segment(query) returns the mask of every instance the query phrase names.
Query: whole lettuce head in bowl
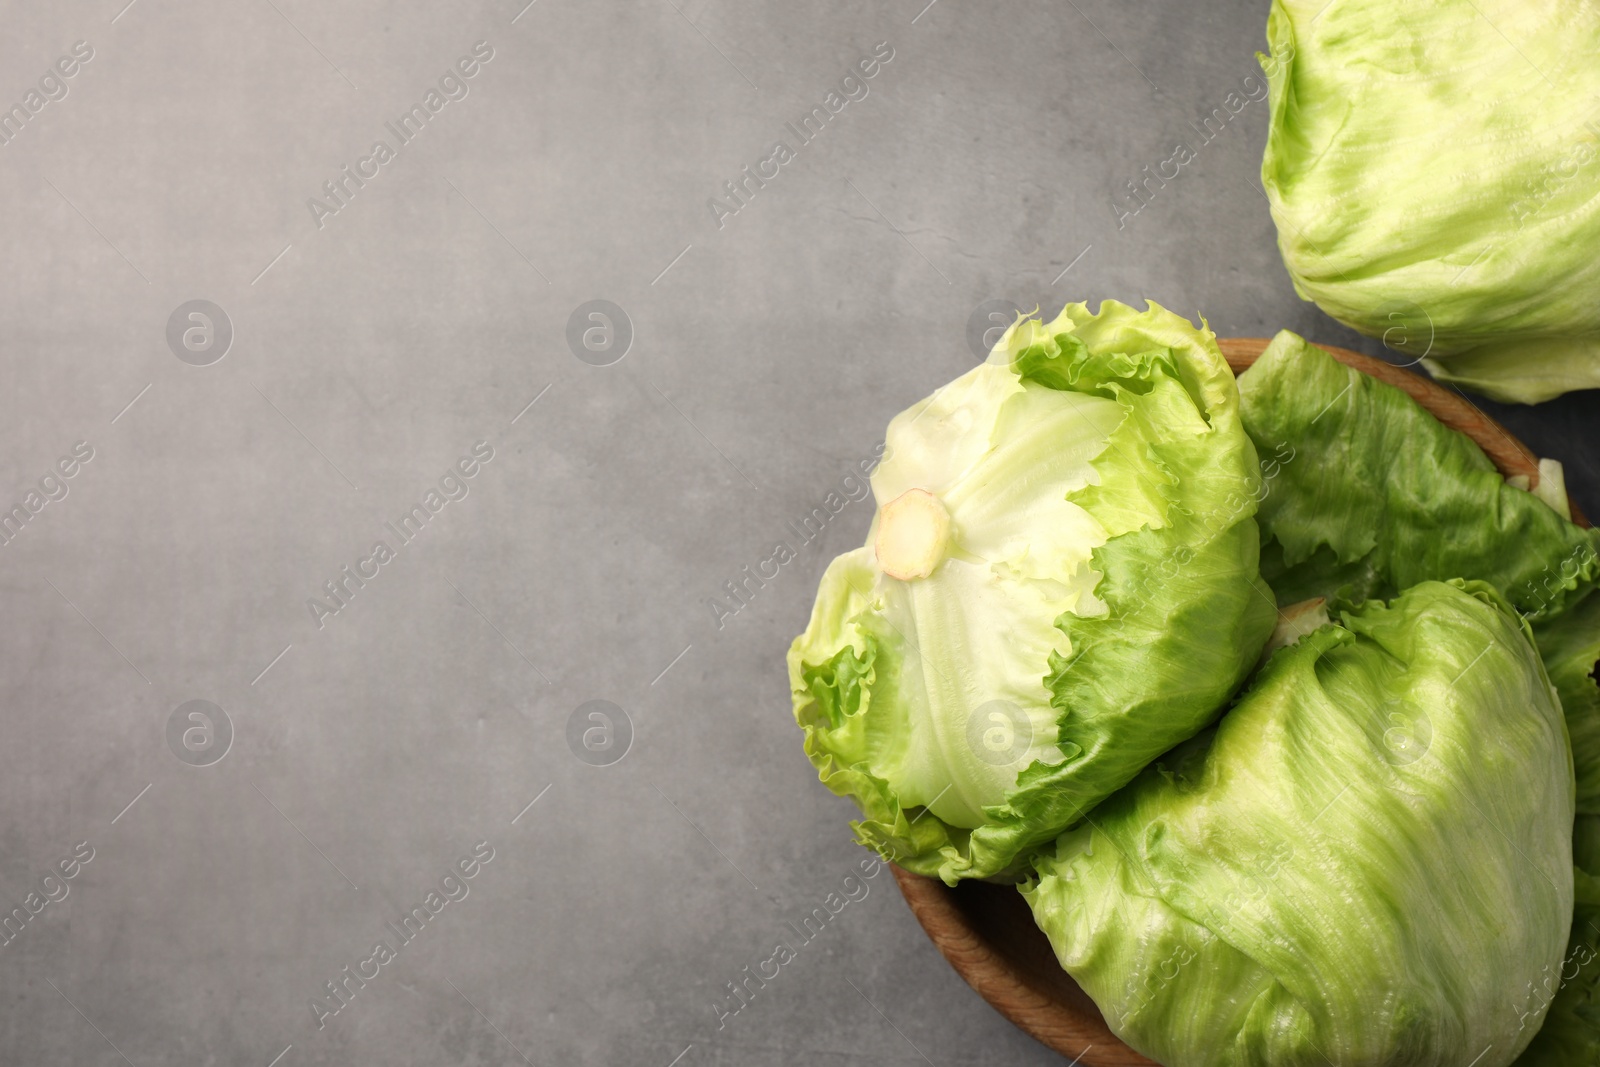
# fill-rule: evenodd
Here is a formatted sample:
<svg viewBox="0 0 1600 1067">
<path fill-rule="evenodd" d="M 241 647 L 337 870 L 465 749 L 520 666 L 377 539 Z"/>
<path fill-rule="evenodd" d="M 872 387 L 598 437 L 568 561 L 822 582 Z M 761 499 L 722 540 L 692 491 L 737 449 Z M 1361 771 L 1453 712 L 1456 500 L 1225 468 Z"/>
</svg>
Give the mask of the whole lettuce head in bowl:
<svg viewBox="0 0 1600 1067">
<path fill-rule="evenodd" d="M 1363 0 L 1274 0 L 1268 23 L 1270 123 L 1261 174 L 1286 265 L 1300 295 L 1340 321 L 1426 363 L 1436 376 L 1501 400 L 1534 403 L 1574 389 L 1600 388 L 1600 256 L 1600 75 L 1600 8 L 1586 0 L 1442 0 L 1405 4 Z"/>
<path fill-rule="evenodd" d="M 1574 907 L 1572 766 L 1563 714 L 1525 623 L 1489 583 L 1421 582 L 1389 602 L 1369 601 L 1275 653 L 1221 724 L 1165 757 L 1042 856 L 1025 895 L 1064 967 L 1098 1004 L 1112 1029 L 1130 1046 L 1170 1067 L 1380 1067 L 1505 1067 L 1531 1042 L 1549 1008 L 1566 949 Z"/>
<path fill-rule="evenodd" d="M 1240 423 L 1237 387 L 1211 333 L 1154 304 L 1144 311 L 1107 301 L 1097 313 L 1072 303 L 1053 321 L 1019 320 L 983 363 L 892 420 L 872 486 L 878 510 L 865 546 L 837 557 L 824 574 L 808 627 L 790 648 L 788 661 L 795 714 L 823 783 L 860 805 L 857 839 L 910 870 L 946 879 L 1017 877 L 1026 853 L 1071 826 L 1162 752 L 1206 727 L 1251 667 L 1272 628 L 1276 605 L 1258 573 L 1257 457 Z"/>
</svg>

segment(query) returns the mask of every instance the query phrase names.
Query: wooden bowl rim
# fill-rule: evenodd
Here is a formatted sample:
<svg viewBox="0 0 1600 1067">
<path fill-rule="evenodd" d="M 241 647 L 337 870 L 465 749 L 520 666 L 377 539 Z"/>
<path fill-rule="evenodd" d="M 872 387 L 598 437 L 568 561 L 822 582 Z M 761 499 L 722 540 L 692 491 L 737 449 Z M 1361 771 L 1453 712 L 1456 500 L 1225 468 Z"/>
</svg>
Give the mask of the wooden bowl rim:
<svg viewBox="0 0 1600 1067">
<path fill-rule="evenodd" d="M 1097 1012 L 1083 1013 L 1064 1003 L 1014 965 L 967 920 L 951 888 L 939 880 L 911 873 L 891 864 L 896 882 L 913 915 L 950 965 L 986 1001 L 1025 1033 L 1084 1067 L 1160 1067 L 1119 1040 Z M 1442 423 L 1469 436 L 1507 477 L 1524 475 L 1534 487 L 1539 481 L 1538 459 L 1529 448 L 1463 396 L 1404 368 L 1340 347 L 1318 345 L 1341 362 L 1404 391 Z M 1255 363 L 1270 341 L 1263 338 L 1224 338 L 1217 344 L 1236 375 Z M 1582 526 L 1590 525 L 1575 506 L 1572 519 Z"/>
</svg>

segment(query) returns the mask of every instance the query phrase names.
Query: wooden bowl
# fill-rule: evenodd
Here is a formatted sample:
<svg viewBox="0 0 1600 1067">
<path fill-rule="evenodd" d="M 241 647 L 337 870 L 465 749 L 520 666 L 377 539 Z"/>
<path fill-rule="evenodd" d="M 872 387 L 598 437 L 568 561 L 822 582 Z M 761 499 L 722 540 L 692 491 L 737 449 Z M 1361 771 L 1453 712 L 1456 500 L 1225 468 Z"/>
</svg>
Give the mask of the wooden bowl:
<svg viewBox="0 0 1600 1067">
<path fill-rule="evenodd" d="M 894 876 L 917 921 L 954 969 L 994 1008 L 1039 1042 L 1086 1067 L 1154 1067 L 1153 1062 L 1130 1048 L 1113 1035 L 1093 1002 L 1060 967 L 1045 935 L 1039 930 L 1024 899 L 1013 887 L 970 881 L 955 887 L 893 867 Z M 1338 360 L 1406 392 L 1444 424 L 1471 437 L 1505 476 L 1526 475 L 1531 486 L 1539 482 L 1537 459 L 1527 447 L 1463 397 L 1423 377 L 1373 358 L 1340 348 L 1321 346 Z M 1219 346 L 1236 374 L 1251 366 L 1267 346 L 1267 339 L 1220 339 Z M 1574 508 L 1574 521 L 1587 527 L 1588 523 Z"/>
</svg>

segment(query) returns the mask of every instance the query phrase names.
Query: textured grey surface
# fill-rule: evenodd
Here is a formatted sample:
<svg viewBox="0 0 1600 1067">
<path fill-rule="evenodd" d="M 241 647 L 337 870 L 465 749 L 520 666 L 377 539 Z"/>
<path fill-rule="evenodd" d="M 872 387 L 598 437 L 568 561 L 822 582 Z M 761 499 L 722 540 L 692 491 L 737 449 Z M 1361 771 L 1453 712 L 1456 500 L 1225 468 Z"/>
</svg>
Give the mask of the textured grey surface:
<svg viewBox="0 0 1600 1067">
<path fill-rule="evenodd" d="M 828 557 L 864 536 L 871 505 L 851 503 L 719 629 L 708 599 L 760 560 L 870 452 L 891 415 L 971 365 L 967 320 L 983 300 L 1154 299 L 1236 336 L 1292 327 L 1329 343 L 1354 339 L 1292 294 L 1255 181 L 1266 106 L 1249 98 L 1265 3 L 937 3 L 526 2 L 428 4 L 116 0 L 4 6 L 0 101 L 20 101 L 79 40 L 94 52 L 0 151 L 5 419 L 0 426 L 0 502 L 19 505 L 80 441 L 94 458 L 40 490 L 37 513 L 0 551 L 3 590 L 0 911 L 48 902 L 0 952 L 0 1064 L 555 1064 L 1044 1063 L 1056 1060 L 992 1012 L 947 969 L 881 874 L 741 1012 L 719 1020 L 728 991 L 856 868 L 846 804 L 817 785 L 789 714 L 782 657 Z M 313 1003 L 397 921 L 483 840 L 494 858 L 320 1030 Z M 317 219 L 307 204 L 431 89 L 480 40 L 494 55 L 338 212 Z M 1239 114 L 1119 229 L 1116 198 L 1237 91 Z M 167 318 L 187 300 L 214 301 L 234 329 L 225 358 L 196 367 L 168 347 Z M 587 766 L 568 743 L 574 709 L 598 699 L 623 709 L 634 735 L 624 760 Z M 623 307 L 635 334 L 621 361 L 574 358 L 568 316 L 594 298 Z M 493 452 L 415 538 L 404 544 L 389 528 L 481 440 Z M 892 56 L 807 145 L 786 131 L 882 41 Z M 738 214 L 718 220 L 707 202 L 783 139 L 795 154 Z M 318 619 L 307 603 L 347 565 L 378 569 L 338 612 Z M 195 699 L 224 708 L 234 736 L 218 762 L 220 734 L 174 710 Z M 94 855 L 69 881 L 43 881 L 83 841 Z M 395 558 L 361 565 L 381 540 Z"/>
</svg>

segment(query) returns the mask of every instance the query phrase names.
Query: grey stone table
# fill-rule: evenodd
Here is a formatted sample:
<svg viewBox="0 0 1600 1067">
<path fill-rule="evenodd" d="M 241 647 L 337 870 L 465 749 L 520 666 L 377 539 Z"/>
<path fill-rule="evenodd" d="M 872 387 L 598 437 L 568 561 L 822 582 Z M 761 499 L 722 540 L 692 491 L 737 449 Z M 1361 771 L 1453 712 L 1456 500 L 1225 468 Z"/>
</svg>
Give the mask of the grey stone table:
<svg viewBox="0 0 1600 1067">
<path fill-rule="evenodd" d="M 0 753 L 0 912 L 16 909 L 0 950 L 0 1063 L 97 1065 L 597 1064 L 1048 1063 L 1054 1058 L 995 1015 L 943 965 L 882 874 L 860 880 L 849 807 L 818 787 L 790 718 L 782 658 L 828 557 L 862 539 L 871 511 L 849 493 L 890 416 L 973 364 L 968 325 L 983 303 L 1152 298 L 1236 336 L 1285 328 L 1376 352 L 1293 296 L 1255 178 L 1266 114 L 1251 86 L 1267 5 L 1247 2 L 766 3 L 690 0 L 315 4 L 305 0 L 100 0 L 53 5 L 6 3 L 0 41 L 0 103 L 22 105 L 0 146 L 0 323 L 8 409 L 0 428 L 0 502 L 29 516 L 0 546 L 4 739 Z M 1540 452 L 1565 458 L 1579 502 L 1600 514 L 1593 396 L 1500 414 Z M 1118 192 L 1222 107 L 1195 159 L 1134 215 Z M 778 541 L 797 552 L 733 614 L 724 587 L 771 557 Z M 746 1005 L 728 992 L 782 943 L 795 952 Z M 792 926 L 836 892 L 845 905 L 808 941 Z M 808 541 L 792 526 L 837 491 L 843 500 Z"/>
</svg>

